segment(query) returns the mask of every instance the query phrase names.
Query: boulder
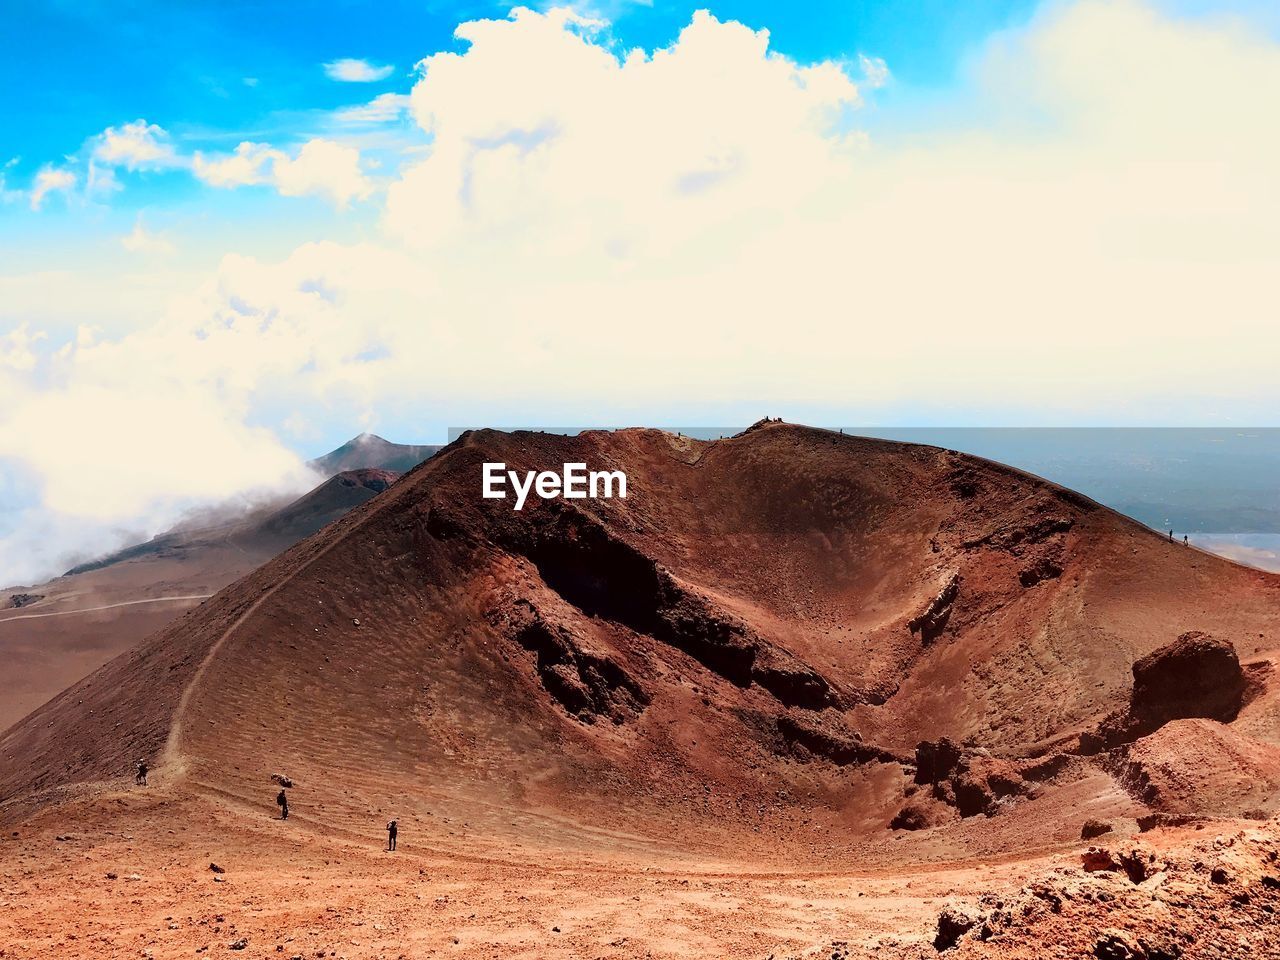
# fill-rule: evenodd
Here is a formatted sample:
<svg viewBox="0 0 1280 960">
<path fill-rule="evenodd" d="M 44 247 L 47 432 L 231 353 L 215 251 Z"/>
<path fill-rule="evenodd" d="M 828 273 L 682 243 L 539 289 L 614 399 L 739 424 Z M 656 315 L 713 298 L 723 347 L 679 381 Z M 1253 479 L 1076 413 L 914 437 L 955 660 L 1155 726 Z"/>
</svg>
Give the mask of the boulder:
<svg viewBox="0 0 1280 960">
<path fill-rule="evenodd" d="M 1184 719 L 1208 719 L 1227 723 L 1235 719 L 1245 700 L 1247 682 L 1232 643 L 1199 631 L 1193 631 L 1139 659 L 1132 667 L 1134 681 L 1128 709 L 1115 711 L 1102 720 L 1096 730 L 1081 734 L 1079 748 L 1082 754 L 1091 755 L 1129 743 L 1153 733 L 1172 721 Z"/>
<path fill-rule="evenodd" d="M 1231 643 L 1199 631 L 1181 634 L 1177 640 L 1139 659 L 1133 666 L 1134 685 L 1130 705 L 1130 718 L 1140 731 L 1149 732 L 1172 720 L 1187 718 L 1204 718 L 1228 722 L 1234 719 L 1242 705 L 1246 684 L 1237 654 Z"/>
<path fill-rule="evenodd" d="M 1105 821 L 1093 818 L 1086 820 L 1081 829 L 1081 838 L 1087 840 L 1095 838 L 1111 832 L 1113 828 L 1111 824 Z"/>
</svg>

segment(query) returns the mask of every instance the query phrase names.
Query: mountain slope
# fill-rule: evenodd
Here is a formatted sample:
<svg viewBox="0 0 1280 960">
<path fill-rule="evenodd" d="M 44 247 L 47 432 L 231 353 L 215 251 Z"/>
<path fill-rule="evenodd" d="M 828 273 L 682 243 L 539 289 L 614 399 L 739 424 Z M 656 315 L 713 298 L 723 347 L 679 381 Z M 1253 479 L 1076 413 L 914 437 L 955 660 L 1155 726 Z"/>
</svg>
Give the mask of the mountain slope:
<svg viewBox="0 0 1280 960">
<path fill-rule="evenodd" d="M 0 729 L 6 727 L 80 678 L 289 546 L 309 536 L 390 485 L 399 474 L 381 469 L 359 469 L 338 473 L 298 500 L 269 504 L 244 515 L 237 514 L 218 523 L 183 527 L 76 569 L 48 583 L 26 590 L 40 599 L 0 614 L 0 653 L 11 667 L 0 680 Z"/>
<path fill-rule="evenodd" d="M 0 793 L 14 810 L 70 784 L 118 776 L 137 755 L 158 758 L 160 780 L 256 802 L 277 769 L 289 772 L 307 806 L 334 828 L 360 830 L 385 810 L 438 826 L 446 815 L 479 844 L 516 834 L 543 844 L 665 846 L 765 857 L 803 850 L 929 859 L 1033 848 L 1079 836 L 1078 812 L 1141 809 L 1101 764 L 1076 754 L 1078 738 L 1128 701 L 1133 662 L 1188 630 L 1209 631 L 1249 654 L 1280 625 L 1280 579 L 1184 547 L 1046 481 L 952 452 L 772 424 L 708 444 L 644 429 L 577 436 L 471 432 L 378 497 L 284 553 L 40 709 L 0 738 Z M 959 774 L 944 811 L 954 824 L 894 841 L 887 825 L 914 790 L 918 742 L 946 737 L 978 748 L 966 775 L 995 786 L 999 816 L 971 816 Z M 555 469 L 569 460 L 628 473 L 627 499 L 529 502 L 522 511 L 479 496 L 481 463 L 502 460 L 512 469 Z"/>
</svg>

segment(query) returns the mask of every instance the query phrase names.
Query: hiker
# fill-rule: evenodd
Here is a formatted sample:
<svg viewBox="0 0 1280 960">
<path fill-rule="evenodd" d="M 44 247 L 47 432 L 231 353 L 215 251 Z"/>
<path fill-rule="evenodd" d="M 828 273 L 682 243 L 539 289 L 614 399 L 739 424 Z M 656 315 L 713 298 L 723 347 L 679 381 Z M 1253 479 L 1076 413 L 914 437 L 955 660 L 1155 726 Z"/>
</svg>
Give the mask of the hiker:
<svg viewBox="0 0 1280 960">
<path fill-rule="evenodd" d="M 388 822 L 386 829 L 388 833 L 388 851 L 394 852 L 396 848 L 398 828 L 396 818 Z"/>
<path fill-rule="evenodd" d="M 281 807 L 281 820 L 288 820 L 288 803 L 286 794 L 284 789 L 281 789 L 276 799 L 277 804 Z"/>
<path fill-rule="evenodd" d="M 145 786 L 147 785 L 148 765 L 144 759 L 138 759 L 136 763 L 135 784 Z"/>
<path fill-rule="evenodd" d="M 1174 531 L 1170 528 L 1169 534 L 1169 538 L 1170 542 L 1174 542 Z"/>
<path fill-rule="evenodd" d="M 1184 546 L 1189 546 L 1189 540 L 1188 535 L 1184 535 Z"/>
</svg>

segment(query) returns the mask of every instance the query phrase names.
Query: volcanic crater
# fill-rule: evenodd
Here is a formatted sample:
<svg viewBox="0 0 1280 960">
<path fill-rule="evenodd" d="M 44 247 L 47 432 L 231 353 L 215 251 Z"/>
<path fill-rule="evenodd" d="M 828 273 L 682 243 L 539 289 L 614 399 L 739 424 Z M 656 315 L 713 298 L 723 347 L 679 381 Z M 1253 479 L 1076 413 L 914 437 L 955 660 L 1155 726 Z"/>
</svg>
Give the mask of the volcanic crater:
<svg viewBox="0 0 1280 960">
<path fill-rule="evenodd" d="M 437 854 L 532 865 L 547 858 L 773 872 L 898 874 L 1049 855 L 1078 848 L 1087 822 L 1132 838 L 1156 823 L 1270 818 L 1280 780 L 1280 706 L 1269 663 L 1280 615 L 1280 578 L 1186 547 L 1044 479 L 956 452 L 766 422 L 732 438 L 705 442 L 645 428 L 577 435 L 471 431 L 366 503 L 253 572 L 61 695 L 0 736 L 0 817 L 15 824 L 111 788 L 136 757 L 153 758 L 153 784 L 167 796 L 216 798 L 240 811 L 261 807 L 279 770 L 294 782 L 291 823 L 342 838 L 360 837 L 390 815 Z M 522 510 L 481 496 L 482 464 L 498 460 L 517 470 L 557 470 L 568 461 L 628 475 L 625 500 L 529 500 Z"/>
</svg>

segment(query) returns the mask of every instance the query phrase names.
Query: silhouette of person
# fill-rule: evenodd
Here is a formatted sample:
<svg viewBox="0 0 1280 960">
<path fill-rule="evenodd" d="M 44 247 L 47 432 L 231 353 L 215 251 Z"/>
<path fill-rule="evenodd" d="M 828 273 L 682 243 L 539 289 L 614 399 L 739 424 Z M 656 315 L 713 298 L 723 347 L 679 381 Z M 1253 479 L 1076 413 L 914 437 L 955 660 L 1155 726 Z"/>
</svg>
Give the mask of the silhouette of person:
<svg viewBox="0 0 1280 960">
<path fill-rule="evenodd" d="M 388 833 L 388 851 L 394 852 L 396 849 L 398 829 L 397 820 L 393 819 L 388 822 L 386 829 Z"/>
<path fill-rule="evenodd" d="M 1189 545 L 1189 540 L 1188 535 L 1184 535 L 1184 545 L 1190 546 Z"/>
<path fill-rule="evenodd" d="M 1174 539 L 1174 531 L 1170 528 L 1169 535 L 1169 540 L 1172 542 Z"/>
<path fill-rule="evenodd" d="M 284 790 L 282 789 L 275 800 L 281 809 L 281 820 L 288 820 L 288 805 L 287 796 Z"/>
<path fill-rule="evenodd" d="M 148 765 L 144 759 L 140 759 L 136 761 L 135 784 L 145 786 L 147 783 Z"/>
</svg>

